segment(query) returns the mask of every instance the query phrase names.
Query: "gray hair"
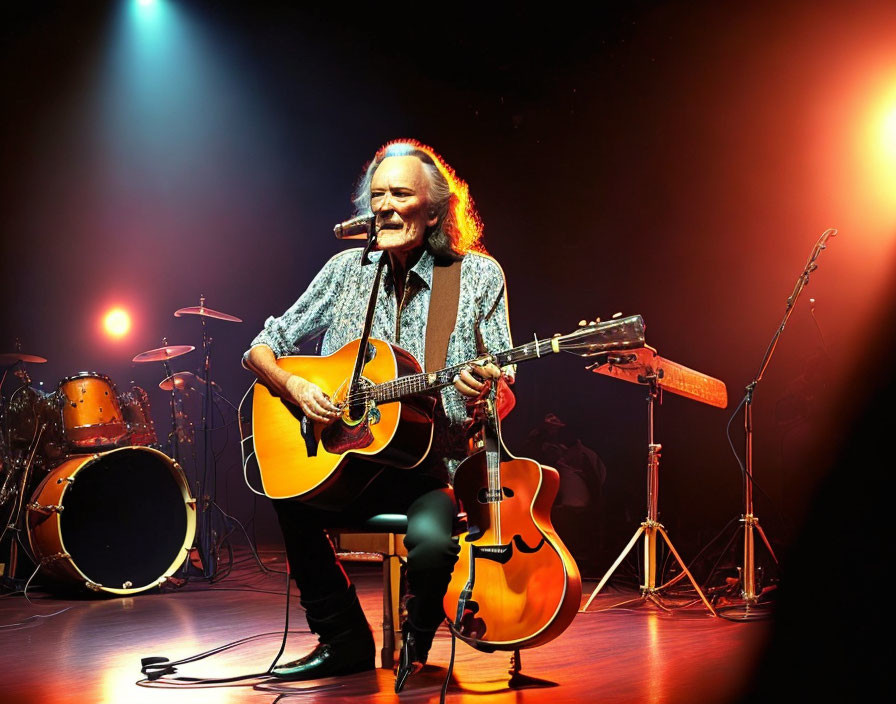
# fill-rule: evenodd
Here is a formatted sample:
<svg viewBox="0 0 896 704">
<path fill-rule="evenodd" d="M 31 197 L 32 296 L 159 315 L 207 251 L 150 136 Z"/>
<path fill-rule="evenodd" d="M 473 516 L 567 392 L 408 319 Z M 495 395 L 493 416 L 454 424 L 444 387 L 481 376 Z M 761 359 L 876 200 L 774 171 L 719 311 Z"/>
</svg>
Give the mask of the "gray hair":
<svg viewBox="0 0 896 704">
<path fill-rule="evenodd" d="M 379 150 L 372 161 L 368 164 L 355 189 L 352 199 L 356 215 L 371 215 L 371 184 L 374 173 L 386 157 L 395 156 L 415 156 L 421 161 L 428 178 L 429 186 L 427 194 L 428 206 L 437 217 L 437 222 L 426 232 L 426 247 L 437 259 L 458 260 L 463 256 L 458 252 L 455 234 L 457 230 L 454 218 L 450 185 L 433 160 L 426 152 L 409 142 L 394 142 L 387 145 Z"/>
</svg>

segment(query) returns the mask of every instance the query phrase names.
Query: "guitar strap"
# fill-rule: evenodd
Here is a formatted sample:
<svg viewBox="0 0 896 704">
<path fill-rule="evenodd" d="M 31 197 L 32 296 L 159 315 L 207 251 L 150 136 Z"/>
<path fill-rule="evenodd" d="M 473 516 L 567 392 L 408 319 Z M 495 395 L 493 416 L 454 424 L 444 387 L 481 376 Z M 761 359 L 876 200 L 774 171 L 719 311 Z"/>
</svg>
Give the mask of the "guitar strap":
<svg viewBox="0 0 896 704">
<path fill-rule="evenodd" d="M 434 263 L 425 341 L 425 371 L 443 369 L 446 364 L 448 344 L 456 323 L 459 302 L 462 261 L 454 261 L 447 264 Z"/>
</svg>

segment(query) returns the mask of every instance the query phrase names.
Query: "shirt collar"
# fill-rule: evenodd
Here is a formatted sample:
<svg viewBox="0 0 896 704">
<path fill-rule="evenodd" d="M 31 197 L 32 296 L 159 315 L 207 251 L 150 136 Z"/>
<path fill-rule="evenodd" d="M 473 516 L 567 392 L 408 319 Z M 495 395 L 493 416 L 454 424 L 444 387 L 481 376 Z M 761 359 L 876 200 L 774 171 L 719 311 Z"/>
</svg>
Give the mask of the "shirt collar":
<svg viewBox="0 0 896 704">
<path fill-rule="evenodd" d="M 409 270 L 409 274 L 413 275 L 416 279 L 427 287 L 431 289 L 435 259 L 431 253 L 425 248 L 420 257 L 413 267 Z M 387 259 L 385 266 L 390 269 L 390 275 L 385 278 L 386 284 L 391 290 L 392 285 L 392 281 L 390 261 Z M 373 253 L 380 256 L 386 256 L 385 252 L 372 253 L 371 257 L 373 261 L 377 260 L 373 258 Z"/>
</svg>

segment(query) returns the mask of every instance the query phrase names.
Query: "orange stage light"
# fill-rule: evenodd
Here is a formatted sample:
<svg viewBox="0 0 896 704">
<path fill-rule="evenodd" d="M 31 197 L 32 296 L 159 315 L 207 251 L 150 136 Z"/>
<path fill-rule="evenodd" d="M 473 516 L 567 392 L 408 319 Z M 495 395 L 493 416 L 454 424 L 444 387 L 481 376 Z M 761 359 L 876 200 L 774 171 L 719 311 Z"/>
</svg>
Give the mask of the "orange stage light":
<svg viewBox="0 0 896 704">
<path fill-rule="evenodd" d="M 129 331 L 131 327 L 131 320 L 129 314 L 124 310 L 120 308 L 115 308 L 108 311 L 103 320 L 103 326 L 106 333 L 110 336 L 116 338 L 120 338 L 126 335 Z"/>
<path fill-rule="evenodd" d="M 896 160 L 896 99 L 885 115 L 882 124 L 882 140 L 886 154 L 892 159 Z"/>
<path fill-rule="evenodd" d="M 866 187 L 875 198 L 883 216 L 892 224 L 896 213 L 896 87 L 891 78 L 887 81 L 889 88 L 881 92 L 879 98 L 873 102 L 867 117 L 865 137 L 864 159 L 868 182 Z"/>
</svg>

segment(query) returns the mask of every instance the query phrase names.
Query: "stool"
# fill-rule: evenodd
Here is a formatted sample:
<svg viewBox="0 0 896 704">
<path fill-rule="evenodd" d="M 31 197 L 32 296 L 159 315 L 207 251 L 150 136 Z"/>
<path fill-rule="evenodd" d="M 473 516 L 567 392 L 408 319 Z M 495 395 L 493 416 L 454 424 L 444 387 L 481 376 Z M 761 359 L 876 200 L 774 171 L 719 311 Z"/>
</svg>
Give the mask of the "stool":
<svg viewBox="0 0 896 704">
<path fill-rule="evenodd" d="M 403 541 L 407 528 L 407 516 L 403 514 L 378 514 L 356 527 L 329 531 L 331 536 L 337 542 L 340 561 L 370 561 L 372 555 L 383 564 L 383 646 L 381 652 L 381 668 L 391 669 L 402 646 L 400 623 L 400 614 L 402 591 L 403 567 L 408 554 Z"/>
</svg>

